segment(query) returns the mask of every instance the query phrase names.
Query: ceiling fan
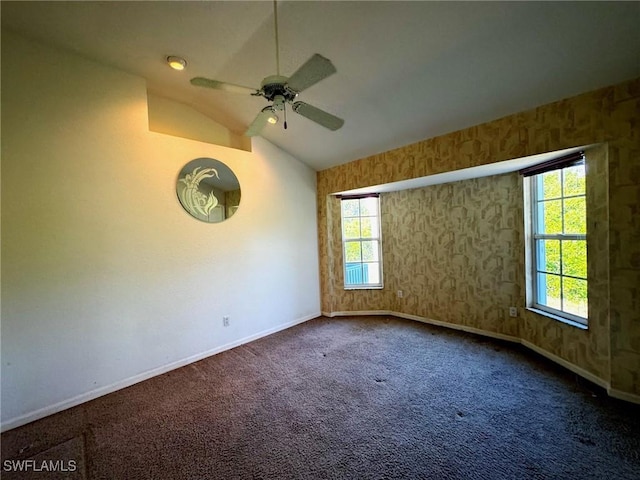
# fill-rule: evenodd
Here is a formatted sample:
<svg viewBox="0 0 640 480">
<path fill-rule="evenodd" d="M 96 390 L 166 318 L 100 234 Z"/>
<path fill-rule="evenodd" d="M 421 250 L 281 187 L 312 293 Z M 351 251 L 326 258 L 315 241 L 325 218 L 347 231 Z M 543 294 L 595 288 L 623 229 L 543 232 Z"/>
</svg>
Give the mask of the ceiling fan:
<svg viewBox="0 0 640 480">
<path fill-rule="evenodd" d="M 192 85 L 237 93 L 263 97 L 270 102 L 256 117 L 245 132 L 247 136 L 258 136 L 267 123 L 275 124 L 278 120 L 276 112 L 283 112 L 285 119 L 283 128 L 287 129 L 286 116 L 286 105 L 290 104 L 293 111 L 333 131 L 337 130 L 343 126 L 344 120 L 316 107 L 301 101 L 294 101 L 300 92 L 312 86 L 336 72 L 336 69 L 330 60 L 317 53 L 312 56 L 290 77 L 280 76 L 278 31 L 277 0 L 274 0 L 274 12 L 277 74 L 265 77 L 262 81 L 259 89 L 252 88 L 200 77 L 190 79 Z"/>
</svg>

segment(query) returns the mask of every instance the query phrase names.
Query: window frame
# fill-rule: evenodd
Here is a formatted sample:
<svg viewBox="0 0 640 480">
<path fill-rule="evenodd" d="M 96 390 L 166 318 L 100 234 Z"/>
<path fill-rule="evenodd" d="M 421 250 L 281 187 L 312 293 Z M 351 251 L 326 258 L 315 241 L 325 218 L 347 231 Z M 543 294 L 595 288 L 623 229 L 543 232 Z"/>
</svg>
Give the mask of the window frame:
<svg viewBox="0 0 640 480">
<path fill-rule="evenodd" d="M 380 289 L 384 288 L 383 273 L 382 244 L 382 226 L 381 203 L 379 194 L 369 194 L 365 195 L 359 195 L 339 196 L 340 203 L 341 234 L 343 262 L 343 284 L 345 290 L 353 290 Z M 345 217 L 342 202 L 346 200 L 360 200 L 366 198 L 375 198 L 377 205 L 377 231 L 370 237 L 345 238 L 345 218 L 361 218 L 373 217 L 370 215 L 363 216 L 360 208 L 357 217 Z M 377 241 L 378 250 L 377 255 L 377 261 L 370 262 L 364 261 L 361 258 L 359 262 L 347 262 L 347 243 L 356 241 L 360 242 L 373 240 Z M 378 264 L 379 283 L 369 283 L 347 284 L 347 264 L 359 263 L 361 267 L 365 264 Z"/>
<path fill-rule="evenodd" d="M 581 151 L 578 157 L 564 163 L 559 162 L 552 168 L 544 168 L 527 174 L 529 197 L 530 203 L 528 207 L 528 221 L 529 241 L 527 242 L 528 256 L 530 260 L 527 277 L 530 296 L 528 300 L 528 308 L 556 319 L 583 328 L 588 328 L 588 295 L 587 299 L 587 316 L 583 317 L 567 311 L 549 306 L 538 302 L 538 273 L 546 273 L 560 278 L 561 302 L 562 300 L 562 283 L 565 278 L 574 278 L 587 282 L 587 293 L 589 283 L 588 266 L 584 277 L 565 274 L 563 270 L 562 251 L 562 241 L 580 241 L 584 243 L 586 253 L 588 244 L 587 239 L 588 232 L 581 234 L 553 233 L 538 233 L 539 224 L 539 211 L 538 204 L 543 201 L 556 200 L 561 200 L 563 216 L 562 220 L 564 223 L 564 200 L 574 198 L 584 198 L 585 204 L 585 227 L 587 223 L 587 211 L 586 164 L 584 156 Z M 538 263 L 539 257 L 538 242 L 547 240 L 559 240 L 559 249 L 560 273 L 548 272 Z M 539 199 L 539 183 L 541 176 L 545 173 L 560 170 L 562 188 L 561 195 L 552 199 Z M 564 169 L 571 167 L 580 166 L 584 167 L 585 185 L 585 191 L 580 194 L 565 195 L 564 188 Z"/>
</svg>

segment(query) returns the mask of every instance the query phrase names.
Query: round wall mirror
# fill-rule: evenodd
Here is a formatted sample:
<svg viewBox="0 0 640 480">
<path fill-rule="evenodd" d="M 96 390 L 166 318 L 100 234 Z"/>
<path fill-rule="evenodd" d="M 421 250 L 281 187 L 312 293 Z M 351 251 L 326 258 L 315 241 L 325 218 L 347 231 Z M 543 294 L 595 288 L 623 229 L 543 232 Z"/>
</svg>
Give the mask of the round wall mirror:
<svg viewBox="0 0 640 480">
<path fill-rule="evenodd" d="M 229 218 L 235 214 L 240 204 L 241 192 L 238 179 L 231 169 L 221 161 L 209 158 L 198 158 L 187 163 L 181 170 L 178 176 L 176 187 L 177 196 L 183 208 L 191 215 L 199 220 L 210 223 L 219 223 Z"/>
</svg>

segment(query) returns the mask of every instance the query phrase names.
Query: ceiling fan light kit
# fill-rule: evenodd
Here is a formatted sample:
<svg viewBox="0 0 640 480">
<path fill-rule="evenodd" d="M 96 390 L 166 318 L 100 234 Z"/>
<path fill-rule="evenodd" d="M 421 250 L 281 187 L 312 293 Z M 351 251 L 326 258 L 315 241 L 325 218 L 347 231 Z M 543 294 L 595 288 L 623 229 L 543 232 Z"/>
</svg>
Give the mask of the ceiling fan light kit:
<svg viewBox="0 0 640 480">
<path fill-rule="evenodd" d="M 275 108 L 272 106 L 267 106 L 261 111 L 268 113 L 267 122 L 270 124 L 274 124 L 278 123 L 279 118 L 276 114 L 275 112 Z"/>
<path fill-rule="evenodd" d="M 287 129 L 286 114 L 286 104 L 290 104 L 293 111 L 330 130 L 335 131 L 343 126 L 344 120 L 316 107 L 300 101 L 293 101 L 298 97 L 299 93 L 333 74 L 337 71 L 330 60 L 317 53 L 313 55 L 290 77 L 280 75 L 277 12 L 277 4 L 274 0 L 274 12 L 277 74 L 268 76 L 263 79 L 259 90 L 201 77 L 195 77 L 190 80 L 192 85 L 238 93 L 264 97 L 271 104 L 261 110 L 245 132 L 246 136 L 255 136 L 259 134 L 267 123 L 274 124 L 278 121 L 275 111 L 283 111 L 285 115 L 284 129 Z"/>
</svg>

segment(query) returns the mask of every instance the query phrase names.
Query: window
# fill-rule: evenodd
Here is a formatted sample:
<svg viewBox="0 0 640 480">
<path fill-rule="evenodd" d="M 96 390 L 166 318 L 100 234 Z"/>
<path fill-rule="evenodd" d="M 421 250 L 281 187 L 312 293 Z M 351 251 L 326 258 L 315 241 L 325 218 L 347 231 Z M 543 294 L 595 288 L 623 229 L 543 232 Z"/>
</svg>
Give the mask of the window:
<svg viewBox="0 0 640 480">
<path fill-rule="evenodd" d="M 362 197 L 342 197 L 341 202 L 342 234 L 344 266 L 345 289 L 370 288 L 382 288 L 381 257 L 380 212 L 379 196 Z"/>
<path fill-rule="evenodd" d="M 534 170 L 530 177 L 531 222 L 530 229 L 530 256 L 531 272 L 529 289 L 531 296 L 529 303 L 531 307 L 583 325 L 587 324 L 588 313 L 587 286 L 586 197 L 586 181 L 584 157 L 581 152 L 561 161 L 551 161 L 552 165 Z"/>
</svg>

